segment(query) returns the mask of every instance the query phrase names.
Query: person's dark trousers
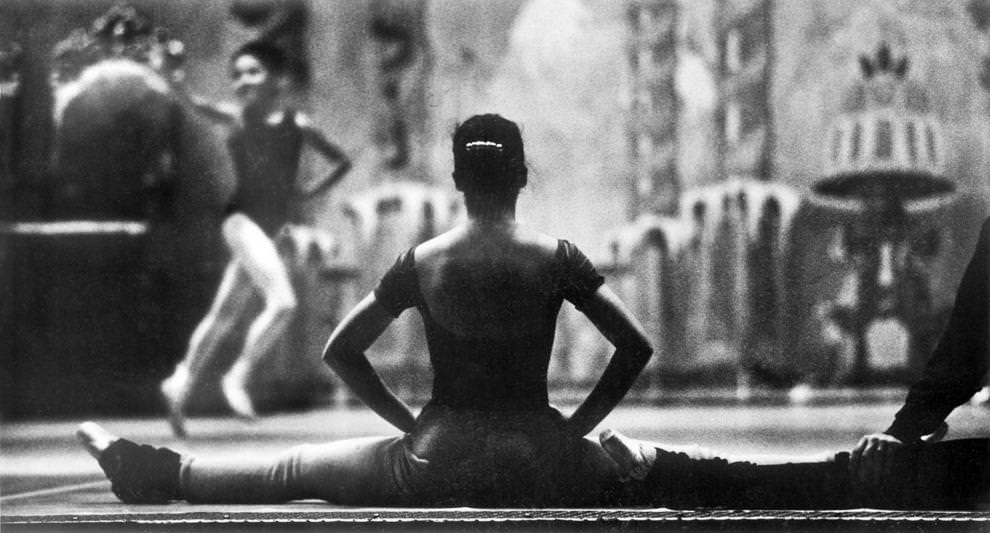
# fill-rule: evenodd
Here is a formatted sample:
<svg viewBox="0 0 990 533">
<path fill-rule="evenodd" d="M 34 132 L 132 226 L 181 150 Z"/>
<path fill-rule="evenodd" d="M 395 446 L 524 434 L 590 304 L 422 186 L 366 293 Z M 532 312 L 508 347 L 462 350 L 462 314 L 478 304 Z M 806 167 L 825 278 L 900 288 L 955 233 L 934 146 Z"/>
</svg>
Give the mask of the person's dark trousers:
<svg viewBox="0 0 990 533">
<path fill-rule="evenodd" d="M 891 480 L 885 480 L 879 487 L 856 487 L 855 506 L 891 509 L 965 510 L 990 509 L 990 439 L 963 439 L 930 444 L 923 444 L 906 447 L 897 459 Z"/>
<path fill-rule="evenodd" d="M 645 480 L 626 483 L 623 504 L 628 505 L 684 509 L 707 508 L 756 509 L 840 509 L 857 508 L 939 510 L 965 510 L 990 508 L 990 439 L 965 439 L 905 447 L 897 458 L 893 474 L 874 487 L 855 482 L 849 473 L 849 454 L 841 451 L 831 462 L 764 465 L 715 459 L 692 459 L 685 455 L 659 449 L 656 463 Z"/>
</svg>

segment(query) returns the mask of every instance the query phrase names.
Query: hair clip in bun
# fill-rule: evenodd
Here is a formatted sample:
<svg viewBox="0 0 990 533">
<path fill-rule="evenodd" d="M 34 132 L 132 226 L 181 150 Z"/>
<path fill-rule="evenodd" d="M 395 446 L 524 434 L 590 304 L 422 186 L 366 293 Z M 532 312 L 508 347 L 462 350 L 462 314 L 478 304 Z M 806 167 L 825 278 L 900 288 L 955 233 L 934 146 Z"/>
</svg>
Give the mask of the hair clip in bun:
<svg viewBox="0 0 990 533">
<path fill-rule="evenodd" d="M 496 151 L 502 151 L 503 147 L 502 144 L 490 141 L 473 141 L 466 144 L 465 147 L 467 151 L 489 150 Z"/>
</svg>

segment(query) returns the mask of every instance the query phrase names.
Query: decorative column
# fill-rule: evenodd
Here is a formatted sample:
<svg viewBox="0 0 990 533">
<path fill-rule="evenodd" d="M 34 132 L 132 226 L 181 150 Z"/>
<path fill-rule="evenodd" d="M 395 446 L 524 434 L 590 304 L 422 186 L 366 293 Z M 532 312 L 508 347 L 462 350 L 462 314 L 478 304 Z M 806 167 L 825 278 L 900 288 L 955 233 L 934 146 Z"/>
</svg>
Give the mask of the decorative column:
<svg viewBox="0 0 990 533">
<path fill-rule="evenodd" d="M 770 98 L 773 51 L 772 36 L 772 0 L 730 0 L 718 4 L 716 19 L 719 56 L 720 110 L 717 115 L 722 127 L 719 142 L 722 155 L 723 179 L 731 182 L 726 186 L 722 202 L 724 228 L 722 246 L 730 264 L 713 281 L 717 294 L 727 295 L 727 299 L 719 307 L 723 316 L 729 348 L 737 359 L 737 397 L 742 400 L 750 398 L 750 372 L 754 355 L 751 350 L 754 293 L 751 282 L 750 247 L 750 223 L 754 207 L 748 184 L 757 181 L 769 181 L 772 175 L 773 124 Z"/>
<path fill-rule="evenodd" d="M 14 185 L 15 159 L 16 148 L 15 144 L 17 127 L 16 116 L 21 83 L 20 73 L 22 54 L 20 47 L 14 42 L 0 49 L 0 194 Z"/>
<path fill-rule="evenodd" d="M 730 0 L 718 3 L 717 28 L 720 56 L 719 68 L 720 90 L 720 114 L 726 178 L 769 180 L 772 175 L 773 126 L 772 107 L 770 101 L 773 63 L 772 0 Z"/>
<path fill-rule="evenodd" d="M 676 212 L 680 190 L 680 184 L 677 172 L 677 138 L 678 102 L 675 90 L 675 78 L 677 63 L 677 37 L 678 9 L 677 2 L 672 0 L 635 0 L 628 7 L 628 22 L 630 33 L 628 56 L 631 95 L 629 112 L 628 143 L 632 170 L 631 183 L 631 218 L 646 214 L 659 215 L 671 215 Z"/>
<path fill-rule="evenodd" d="M 371 54 L 376 67 L 378 93 L 369 97 L 374 123 L 372 141 L 377 153 L 373 174 L 380 180 L 378 185 L 347 198 L 344 209 L 353 225 L 356 257 L 364 273 L 359 289 L 362 295 L 371 290 L 400 253 L 448 229 L 459 212 L 459 204 L 448 188 L 435 187 L 428 169 L 423 147 L 428 146 L 426 131 L 429 115 L 426 91 L 432 68 L 432 59 L 426 37 L 425 2 L 421 0 L 376 0 L 371 5 L 368 31 L 371 37 Z M 415 313 L 406 313 L 386 331 L 372 349 L 384 378 L 407 400 L 423 399 L 429 395 L 430 376 L 424 335 Z"/>
<path fill-rule="evenodd" d="M 620 229 L 611 246 L 614 256 L 613 274 L 623 277 L 619 284 L 625 291 L 624 297 L 642 320 L 649 336 L 658 353 L 645 370 L 639 383 L 648 397 L 658 397 L 660 393 L 659 381 L 661 361 L 669 361 L 668 355 L 679 348 L 670 342 L 677 336 L 671 333 L 670 314 L 664 311 L 671 306 L 669 286 L 671 268 L 676 246 L 670 242 L 668 227 L 677 211 L 681 187 L 677 167 L 679 105 L 675 87 L 678 46 L 678 2 L 671 0 L 633 0 L 627 7 L 628 122 L 626 131 L 630 170 L 628 185 L 630 224 Z"/>
<path fill-rule="evenodd" d="M 377 118 L 374 140 L 380 152 L 380 163 L 388 181 L 424 180 L 423 159 L 419 147 L 424 145 L 424 131 L 428 114 L 426 102 L 426 84 L 432 64 L 425 34 L 425 2 L 418 0 L 378 0 L 373 3 L 369 30 L 375 47 L 374 54 L 377 67 L 379 94 L 382 110 Z"/>
<path fill-rule="evenodd" d="M 16 217 L 15 168 L 18 148 L 15 141 L 18 137 L 19 94 L 21 89 L 20 74 L 22 51 L 17 44 L 0 45 L 0 225 Z M 17 390 L 13 370 L 15 366 L 14 353 L 16 342 L 13 335 L 9 333 L 0 337 L 0 416 L 6 416 L 13 413 Z M 17 278 L 13 273 L 11 258 L 14 254 L 14 242 L 10 235 L 0 231 L 0 283 L 5 288 L 1 293 L 8 302 L 13 299 L 14 291 L 10 289 Z M 19 318 L 9 303 L 0 305 L 0 330 L 12 333 Z"/>
</svg>

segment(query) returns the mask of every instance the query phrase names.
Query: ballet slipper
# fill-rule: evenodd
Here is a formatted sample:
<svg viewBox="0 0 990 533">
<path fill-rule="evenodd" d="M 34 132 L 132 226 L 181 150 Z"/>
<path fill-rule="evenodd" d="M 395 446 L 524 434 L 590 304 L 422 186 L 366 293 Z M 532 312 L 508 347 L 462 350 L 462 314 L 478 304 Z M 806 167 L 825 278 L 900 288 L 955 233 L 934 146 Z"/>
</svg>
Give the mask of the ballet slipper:
<svg viewBox="0 0 990 533">
<path fill-rule="evenodd" d="M 90 455 L 95 459 L 99 460 L 104 451 L 120 438 L 110 433 L 100 426 L 93 422 L 88 421 L 83 423 L 77 428 L 76 435 L 79 441 Z"/>
<path fill-rule="evenodd" d="M 948 424 L 943 421 L 936 429 L 935 431 L 929 434 L 922 437 L 921 440 L 927 443 L 936 443 L 942 441 L 947 434 L 949 429 Z"/>
<path fill-rule="evenodd" d="M 620 468 L 620 477 L 624 482 L 630 479 L 641 480 L 647 476 L 655 461 L 656 452 L 653 447 L 644 447 L 640 442 L 626 437 L 620 433 L 610 429 L 606 429 L 599 436 L 600 444 Z"/>
<path fill-rule="evenodd" d="M 146 445 L 140 445 L 112 434 L 93 422 L 81 423 L 76 432 L 77 438 L 90 455 L 97 459 L 99 465 L 111 483 L 111 491 L 124 503 L 163 503 L 180 498 L 179 481 L 179 473 L 181 458 L 177 453 L 166 448 L 156 448 Z"/>
</svg>

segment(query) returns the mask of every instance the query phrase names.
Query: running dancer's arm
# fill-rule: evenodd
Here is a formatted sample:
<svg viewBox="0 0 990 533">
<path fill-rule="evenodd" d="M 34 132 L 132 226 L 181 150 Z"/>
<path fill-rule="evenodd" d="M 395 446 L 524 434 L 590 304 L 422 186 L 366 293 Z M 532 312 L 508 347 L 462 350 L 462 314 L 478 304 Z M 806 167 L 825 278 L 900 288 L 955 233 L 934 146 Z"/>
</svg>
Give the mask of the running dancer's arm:
<svg viewBox="0 0 990 533">
<path fill-rule="evenodd" d="M 331 335 L 323 354 L 323 359 L 367 406 L 403 432 L 411 432 L 414 426 L 415 418 L 410 408 L 401 401 L 383 382 L 368 360 L 365 351 L 371 346 L 394 319 L 393 315 L 380 303 L 372 292 L 363 300 L 344 318 Z"/>
<path fill-rule="evenodd" d="M 214 121 L 229 126 L 234 125 L 238 120 L 240 113 L 240 109 L 237 105 L 223 102 L 219 103 L 215 103 L 188 92 L 186 88 L 183 84 L 175 84 L 174 87 L 176 95 L 197 112 Z"/>
<path fill-rule="evenodd" d="M 317 195 L 339 182 L 351 168 L 351 162 L 342 149 L 328 140 L 322 132 L 313 125 L 308 117 L 300 113 L 296 113 L 295 120 L 302 133 L 305 143 L 313 148 L 330 163 L 334 165 L 334 169 L 322 179 L 300 191 L 306 197 Z"/>
<path fill-rule="evenodd" d="M 607 339 L 616 349 L 595 388 L 569 419 L 568 426 L 571 434 L 575 436 L 584 436 L 595 428 L 614 408 L 626 394 L 652 355 L 653 350 L 642 326 L 634 316 L 627 310 L 619 298 L 607 286 L 603 285 L 583 302 L 581 309 Z"/>
</svg>

